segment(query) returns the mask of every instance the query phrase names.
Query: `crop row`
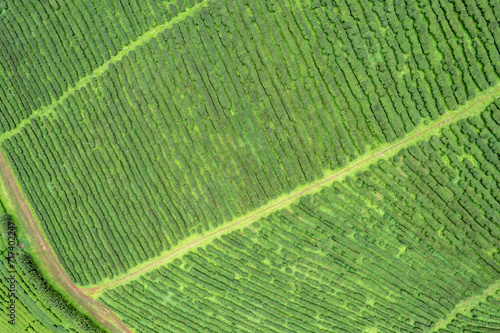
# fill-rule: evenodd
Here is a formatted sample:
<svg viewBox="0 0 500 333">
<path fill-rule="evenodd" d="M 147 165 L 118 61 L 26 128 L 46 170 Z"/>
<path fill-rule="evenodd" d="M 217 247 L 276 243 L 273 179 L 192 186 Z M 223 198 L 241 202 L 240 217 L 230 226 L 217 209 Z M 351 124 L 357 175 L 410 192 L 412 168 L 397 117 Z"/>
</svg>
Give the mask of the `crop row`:
<svg viewBox="0 0 500 333">
<path fill-rule="evenodd" d="M 500 111 L 498 102 L 479 115 L 462 121 L 430 139 L 402 151 L 390 161 L 384 160 L 365 171 L 304 198 L 288 210 L 282 210 L 242 230 L 223 236 L 204 248 L 191 252 L 169 264 L 125 285 L 107 291 L 98 299 L 118 313 L 129 326 L 139 331 L 161 330 L 167 332 L 199 331 L 284 332 L 355 332 L 373 329 L 383 332 L 424 332 L 443 319 L 464 299 L 480 294 L 500 278 L 500 254 L 497 246 L 500 240 L 500 155 L 491 153 L 500 143 Z M 495 327 L 496 314 L 492 311 L 480 314 L 489 322 L 469 321 L 466 327 Z"/>
<path fill-rule="evenodd" d="M 7 7 L 0 15 L 0 29 L 3 37 L 0 42 L 0 98 L 4 112 L 0 113 L 0 133 L 12 129 L 35 110 L 56 100 L 67 90 L 121 50 L 149 30 L 168 21 L 180 11 L 193 6 L 197 0 L 181 0 L 166 4 L 155 1 L 143 1 L 137 2 L 104 0 L 82 1 L 72 4 L 58 0 L 42 2 L 22 0 L 8 3 Z"/>
<path fill-rule="evenodd" d="M 92 284 L 123 273 L 130 268 L 167 250 L 190 235 L 203 232 L 259 207 L 270 199 L 322 176 L 325 170 L 333 170 L 353 160 L 367 149 L 403 136 L 424 118 L 434 118 L 466 101 L 460 89 L 475 92 L 495 83 L 497 75 L 489 59 L 496 59 L 495 50 L 496 38 L 482 29 L 482 24 L 457 31 L 471 14 L 477 22 L 484 22 L 473 6 L 459 15 L 445 15 L 450 22 L 442 20 L 445 11 L 459 11 L 461 2 L 432 4 L 437 18 L 428 13 L 430 8 L 410 1 L 405 6 L 395 5 L 381 8 L 379 2 L 322 2 L 322 7 L 288 1 L 272 5 L 264 1 L 213 2 L 133 51 L 83 88 L 68 96 L 51 116 L 34 120 L 4 144 L 4 149 L 64 266 L 78 284 Z M 463 42 L 438 51 L 446 44 L 445 30 Z M 437 55 L 447 50 L 455 60 L 446 67 L 440 65 L 445 58 Z M 432 44 L 432 36 L 441 36 L 436 45 Z M 408 16 L 413 17 L 414 25 L 408 24 Z"/>
<path fill-rule="evenodd" d="M 91 321 L 79 313 L 58 293 L 53 290 L 43 278 L 27 253 L 18 244 L 16 233 L 7 233 L 15 229 L 12 218 L 9 214 L 1 214 L 0 219 L 0 227 L 1 231 L 0 240 L 0 251 L 2 255 L 0 262 L 0 275 L 2 282 L 0 286 L 0 299 L 4 305 L 0 310 L 0 314 L 5 319 L 0 322 L 0 331 L 5 332 L 57 332 L 61 333 L 68 332 L 98 332 L 99 328 Z"/>
<path fill-rule="evenodd" d="M 10 286 L 9 282 L 12 274 L 10 270 L 3 260 L 0 264 L 0 275 L 2 282 L 0 289 L 0 300 L 4 305 L 1 310 L 0 315 L 5 319 L 0 322 L 0 330 L 7 332 L 53 332 L 52 328 L 60 330 L 58 332 L 67 332 L 62 326 L 58 325 L 62 320 L 48 309 L 36 303 L 38 301 L 37 294 L 30 289 L 28 284 L 15 273 L 16 277 L 15 320 L 15 325 L 8 323 L 11 319 L 9 306 L 10 302 Z"/>
<path fill-rule="evenodd" d="M 438 333 L 471 333 L 475 332 L 488 333 L 494 333 L 500 331 L 500 292 L 498 292 L 492 296 L 488 296 L 485 300 L 480 301 L 478 305 L 465 313 L 460 313 L 444 328 L 438 330 Z"/>
</svg>

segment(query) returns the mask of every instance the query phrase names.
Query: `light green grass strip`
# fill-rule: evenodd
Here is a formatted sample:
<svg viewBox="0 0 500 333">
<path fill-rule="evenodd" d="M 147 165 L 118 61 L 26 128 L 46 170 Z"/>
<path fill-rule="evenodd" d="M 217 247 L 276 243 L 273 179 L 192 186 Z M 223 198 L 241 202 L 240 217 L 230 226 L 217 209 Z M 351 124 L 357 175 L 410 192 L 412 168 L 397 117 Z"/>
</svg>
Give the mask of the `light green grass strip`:
<svg viewBox="0 0 500 333">
<path fill-rule="evenodd" d="M 452 123 L 470 116 L 479 114 L 496 99 L 500 97 L 500 84 L 485 90 L 457 110 L 447 112 L 436 120 L 420 125 L 410 132 L 404 138 L 391 143 L 384 144 L 373 150 L 367 152 L 341 169 L 333 171 L 326 171 L 322 178 L 298 188 L 294 191 L 276 198 L 258 209 L 201 235 L 193 235 L 181 242 L 173 248 L 151 259 L 136 266 L 123 275 L 110 279 L 104 280 L 99 284 L 85 288 L 79 288 L 85 293 L 94 298 L 104 291 L 126 283 L 143 275 L 180 257 L 186 253 L 196 248 L 206 246 L 216 238 L 233 231 L 247 226 L 254 222 L 275 212 L 288 207 L 302 197 L 315 193 L 337 181 L 341 181 L 347 177 L 365 169 L 379 160 L 389 158 L 395 155 L 401 150 L 414 144 L 418 141 L 428 139 L 433 135 L 439 135 L 442 128 Z"/>
<path fill-rule="evenodd" d="M 500 280 L 496 280 L 493 284 L 491 284 L 488 288 L 484 290 L 482 294 L 472 296 L 464 300 L 457 304 L 453 310 L 443 319 L 437 322 L 429 332 L 436 332 L 440 329 L 446 328 L 447 324 L 448 325 L 456 318 L 457 314 L 469 311 L 473 309 L 478 306 L 481 302 L 485 301 L 489 296 L 494 296 L 500 288 Z"/>
<path fill-rule="evenodd" d="M 142 35 L 137 39 L 122 49 L 114 56 L 109 59 L 96 69 L 90 74 L 82 78 L 72 87 L 67 90 L 56 100 L 50 104 L 32 112 L 30 116 L 24 119 L 13 129 L 0 135 L 0 143 L 16 134 L 33 119 L 36 117 L 45 117 L 53 112 L 55 108 L 61 104 L 66 98 L 85 86 L 93 79 L 108 71 L 108 66 L 118 62 L 131 51 L 142 45 L 147 43 L 152 39 L 157 37 L 162 32 L 177 23 L 183 20 L 189 15 L 200 9 L 208 4 L 209 0 L 203 0 L 185 11 L 180 13 L 174 18 L 168 22 L 153 28 Z"/>
</svg>

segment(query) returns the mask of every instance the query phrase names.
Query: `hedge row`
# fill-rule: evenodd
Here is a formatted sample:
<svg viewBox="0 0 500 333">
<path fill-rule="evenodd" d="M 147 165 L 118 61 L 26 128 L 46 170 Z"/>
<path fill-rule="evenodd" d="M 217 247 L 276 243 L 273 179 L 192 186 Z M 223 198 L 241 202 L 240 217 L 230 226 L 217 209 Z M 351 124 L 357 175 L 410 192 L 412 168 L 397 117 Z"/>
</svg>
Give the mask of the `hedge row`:
<svg viewBox="0 0 500 333">
<path fill-rule="evenodd" d="M 0 249 L 2 256 L 0 263 L 0 275 L 4 283 L 0 284 L 0 298 L 5 305 L 0 311 L 3 318 L 0 324 L 0 330 L 7 332 L 74 332 L 75 328 L 79 332 L 103 332 L 92 320 L 78 312 L 64 297 L 52 288 L 43 277 L 30 256 L 18 244 L 16 227 L 11 215 L 3 213 L 0 217 L 0 231 L 2 236 L 0 240 Z M 10 306 L 14 300 L 14 306 Z"/>
</svg>

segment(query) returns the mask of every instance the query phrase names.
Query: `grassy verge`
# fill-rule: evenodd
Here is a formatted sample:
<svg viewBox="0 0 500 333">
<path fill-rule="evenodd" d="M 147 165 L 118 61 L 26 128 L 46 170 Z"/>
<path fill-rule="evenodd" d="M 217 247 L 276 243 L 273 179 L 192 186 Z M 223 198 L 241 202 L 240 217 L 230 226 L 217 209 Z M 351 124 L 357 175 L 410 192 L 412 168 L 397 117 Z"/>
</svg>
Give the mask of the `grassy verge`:
<svg viewBox="0 0 500 333">
<path fill-rule="evenodd" d="M 8 189 L 6 178 L 4 174 L 0 172 L 0 199 L 2 202 L 7 213 L 11 215 L 16 222 L 17 233 L 19 241 L 24 245 L 24 251 L 30 254 L 38 268 L 40 269 L 45 279 L 60 293 L 65 294 L 65 291 L 59 287 L 59 283 L 54 277 L 52 271 L 47 269 L 41 260 L 40 261 L 42 251 L 40 247 L 35 246 L 36 242 L 34 235 L 32 235 L 27 227 L 28 223 L 25 219 L 20 208 L 15 199 Z M 33 214 L 33 217 L 41 229 L 41 223 L 35 213 L 33 208 L 27 200 L 26 203 Z M 48 239 L 44 232 L 42 230 L 44 239 Z M 51 245 L 49 251 L 53 251 L 55 253 Z M 24 191 L 20 188 L 21 194 Z M 75 302 L 74 306 L 79 306 Z M 24 193 L 22 197 L 26 197 Z"/>
<path fill-rule="evenodd" d="M 486 300 L 490 296 L 494 296 L 499 289 L 500 291 L 500 280 L 497 280 L 493 283 L 479 295 L 475 295 L 468 298 L 457 304 L 453 310 L 444 318 L 436 323 L 429 332 L 436 332 L 443 329 L 455 319 L 458 314 L 469 311 L 478 306 L 481 302 Z"/>
<path fill-rule="evenodd" d="M 120 320 L 116 315 L 94 300 L 85 295 L 77 288 L 72 283 L 69 278 L 60 265 L 52 249 L 48 244 L 40 222 L 33 212 L 33 207 L 24 199 L 25 195 L 20 187 L 17 186 L 17 181 L 14 175 L 10 171 L 8 163 L 0 152 L 0 184 L 2 197 L 5 202 L 6 210 L 14 219 L 19 224 L 18 232 L 23 233 L 22 238 L 27 240 L 26 252 L 30 254 L 36 267 L 40 270 L 43 277 L 48 283 L 54 291 L 62 295 L 65 300 L 79 312 L 98 321 L 102 325 L 112 332 L 131 332 Z"/>
</svg>

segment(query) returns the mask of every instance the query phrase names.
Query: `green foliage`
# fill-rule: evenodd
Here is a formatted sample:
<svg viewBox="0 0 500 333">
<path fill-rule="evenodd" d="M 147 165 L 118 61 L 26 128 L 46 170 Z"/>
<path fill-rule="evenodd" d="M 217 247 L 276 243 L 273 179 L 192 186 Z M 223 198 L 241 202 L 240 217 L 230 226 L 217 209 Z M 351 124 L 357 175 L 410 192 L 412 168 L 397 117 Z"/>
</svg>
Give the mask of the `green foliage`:
<svg viewBox="0 0 500 333">
<path fill-rule="evenodd" d="M 147 1 L 133 2 L 131 6 L 125 3 L 102 0 L 94 3 L 87 1 L 78 1 L 74 3 L 59 0 L 47 1 L 34 1 L 21 0 L 0 2 L 0 29 L 3 37 L 0 43 L 0 98 L 3 112 L 0 113 L 0 133 L 14 128 L 19 121 L 42 107 L 49 105 L 60 97 L 64 91 L 73 86 L 81 79 L 96 69 L 122 49 L 154 26 L 167 22 L 171 8 L 155 1 Z"/>
<path fill-rule="evenodd" d="M 12 220 L 12 216 L 6 213 L 5 213 L 1 215 L 0 216 L 0 233 L 4 240 L 7 240 L 9 232 L 10 231 L 14 231 L 15 233 L 15 227 Z M 0 204 L 1 206 L 1 201 Z"/>
<path fill-rule="evenodd" d="M 392 161 L 382 160 L 365 171 L 304 198 L 289 211 L 284 210 L 261 220 L 252 227 L 223 236 L 205 248 L 189 253 L 178 260 L 125 285 L 106 291 L 99 300 L 124 316 L 125 322 L 138 331 L 158 330 L 173 331 L 235 331 L 239 330 L 293 332 L 343 331 L 348 332 L 390 331 L 417 332 L 427 331 L 454 310 L 463 299 L 480 300 L 466 315 L 456 314 L 440 332 L 476 331 L 493 332 L 498 328 L 499 291 L 487 297 L 476 296 L 496 284 L 500 276 L 500 257 L 498 247 L 500 236 L 500 155 L 490 155 L 491 147 L 500 140 L 494 135 L 500 128 L 500 122 L 487 121 L 498 115 L 500 102 L 496 102 L 478 117 L 469 118 L 433 137 L 401 151 Z M 453 146 L 462 139 L 463 145 Z M 162 317 L 170 320 L 160 323 Z"/>
<path fill-rule="evenodd" d="M 205 0 L 149 1 L 21 1 L 0 3 L 0 101 L 0 134 L 20 127 L 14 136 L 4 136 L 1 148 L 28 197 L 64 269 L 78 285 L 92 285 L 123 274 L 139 264 L 165 252 L 193 234 L 201 234 L 256 209 L 272 199 L 322 177 L 325 171 L 341 168 L 364 153 L 404 137 L 418 125 L 476 100 L 477 94 L 497 85 L 500 72 L 500 7 L 498 1 L 428 0 L 382 1 Z M 498 278 L 499 202 L 500 111 L 494 104 L 480 116 L 453 124 L 438 136 L 402 151 L 398 156 L 303 200 L 290 211 L 282 211 L 262 220 L 255 230 L 232 233 L 144 278 L 106 293 L 102 299 L 139 331 L 270 331 L 291 332 L 344 331 L 426 331 L 461 299 L 479 292 Z M 66 318 L 83 326 L 91 325 L 50 289 L 27 255 L 19 255 L 18 264 L 38 295 Z M 148 34 L 154 27 L 173 20 L 177 22 L 152 39 Z M 458 317 L 455 326 L 473 330 L 475 322 Z M 134 41 L 138 46 L 122 57 L 113 57 Z"/>
<path fill-rule="evenodd" d="M 20 267 L 25 279 L 41 297 L 53 310 L 61 315 L 63 319 L 72 323 L 82 332 L 103 332 L 89 319 L 81 314 L 60 294 L 52 289 L 48 283 L 43 277 L 28 253 L 21 252 L 16 257 L 17 264 Z"/>
<path fill-rule="evenodd" d="M 469 332 L 494 333 L 500 331 L 500 294 L 498 291 L 497 293 L 482 300 L 479 303 L 476 307 L 464 313 L 459 314 L 448 324 L 443 328 L 438 330 L 439 333 L 464 332 Z"/>
<path fill-rule="evenodd" d="M 32 260 L 30 255 L 19 246 L 14 222 L 10 214 L 5 214 L 0 217 L 0 226 L 2 237 L 0 241 L 0 251 L 2 255 L 0 262 L 0 275 L 2 282 L 0 286 L 0 299 L 3 305 L 10 305 L 11 299 L 15 299 L 15 317 L 11 319 L 9 306 L 2 306 L 0 313 L 1 318 L 0 327 L 0 332 L 35 332 L 39 333 L 66 332 L 103 332 L 92 320 L 81 314 L 47 283 Z M 7 282 L 11 281 L 13 276 L 15 281 L 15 286 L 12 290 Z M 14 325 L 7 322 L 12 319 L 16 319 Z M 13 290 L 15 296 L 11 297 Z M 15 240 L 13 246 L 11 240 Z M 10 262 L 8 258 L 13 258 Z"/>
<path fill-rule="evenodd" d="M 434 119 L 448 110 L 454 110 L 476 96 L 477 92 L 497 84 L 500 37 L 498 25 L 490 25 L 498 7 L 465 4 L 461 1 L 411 1 L 389 3 L 366 1 L 208 1 L 208 5 L 197 7 L 183 20 L 141 44 L 118 61 L 112 61 L 89 84 L 67 95 L 48 117 L 35 118 L 1 146 L 12 165 L 66 271 L 78 285 L 90 285 L 125 273 L 128 269 L 165 252 L 189 236 L 202 233 L 260 207 L 268 201 L 322 176 L 326 170 L 336 170 L 368 150 L 403 137 L 425 119 Z M 7 48 L 2 52 L 16 52 L 43 65 L 30 70 L 48 74 L 42 81 L 39 74 L 29 76 L 37 83 L 46 84 L 32 95 L 44 99 L 37 104 L 45 105 L 147 30 L 192 8 L 198 1 L 159 3 L 150 1 L 121 6 L 105 0 L 100 7 L 81 3 L 72 7 L 56 1 L 26 5 L 13 4 L 7 22 L 18 16 L 37 21 L 21 30 L 6 26 L 7 42 L 16 30 L 26 34 L 37 26 L 35 40 L 45 40 L 29 49 L 41 48 L 41 52 L 20 52 L 28 48 L 27 44 Z M 75 37 L 61 36 L 61 48 L 43 36 L 71 26 Z M 19 88 L 11 102 L 33 103 L 29 98 L 18 98 L 24 88 Z M 11 64 L 0 77 L 14 81 Z M 40 107 L 8 107 L 26 112 Z M 96 21 L 88 34 L 84 22 Z M 13 126 L 18 123 L 17 117 L 11 116 Z M 30 11 L 37 10 L 39 15 L 27 15 Z"/>
</svg>

